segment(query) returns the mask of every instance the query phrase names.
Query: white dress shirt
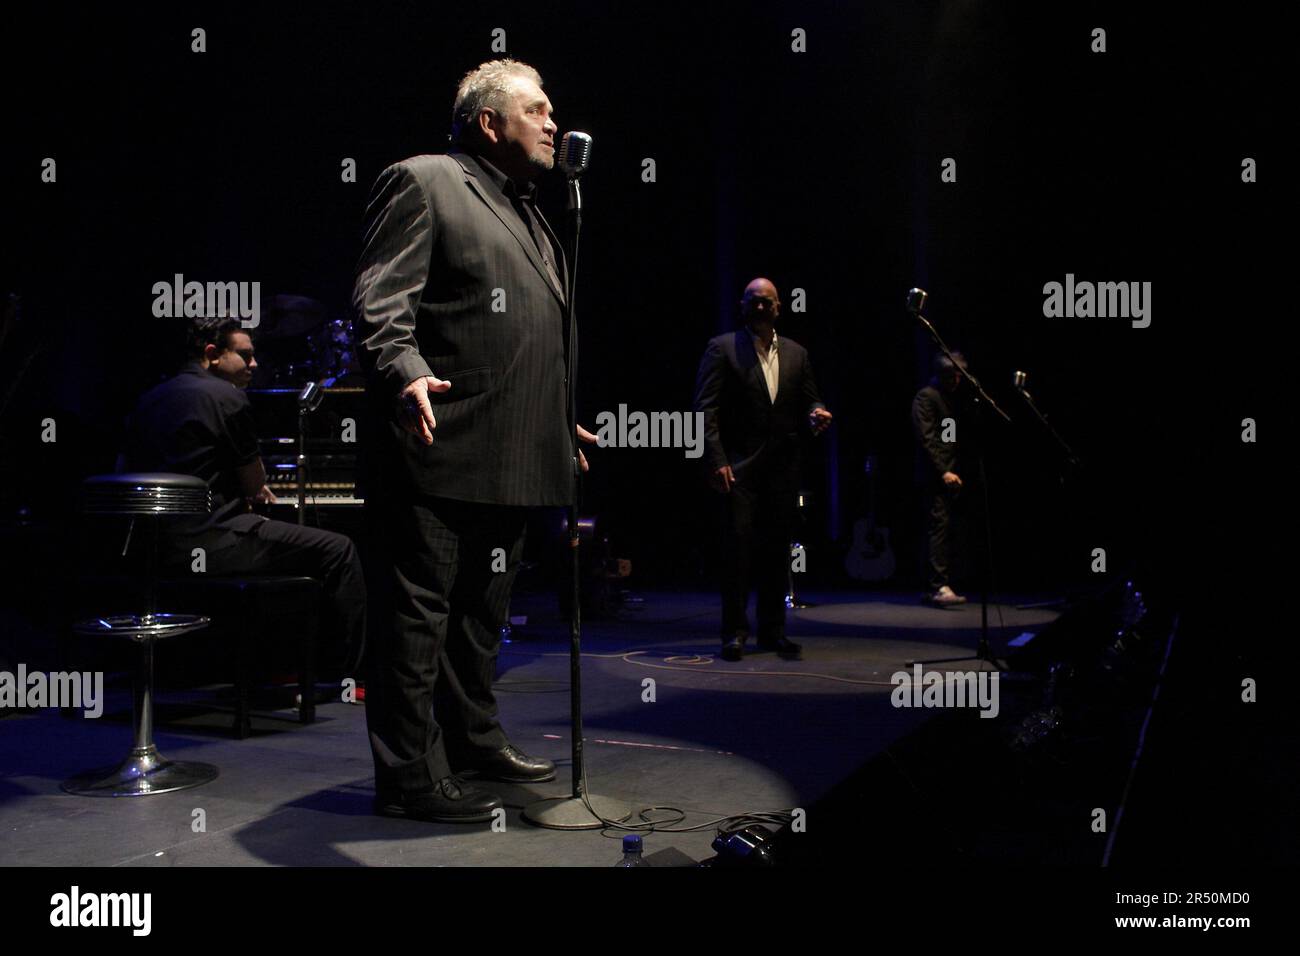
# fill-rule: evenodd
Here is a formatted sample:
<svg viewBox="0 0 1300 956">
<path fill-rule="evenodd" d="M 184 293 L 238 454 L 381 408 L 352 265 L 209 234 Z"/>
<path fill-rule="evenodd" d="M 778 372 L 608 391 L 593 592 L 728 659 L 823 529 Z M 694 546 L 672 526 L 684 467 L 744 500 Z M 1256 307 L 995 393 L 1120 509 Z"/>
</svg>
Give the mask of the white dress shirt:
<svg viewBox="0 0 1300 956">
<path fill-rule="evenodd" d="M 774 403 L 777 394 L 779 375 L 778 340 L 774 332 L 770 348 L 765 349 L 761 338 L 753 334 L 754 347 L 764 374 L 770 399 Z"/>
</svg>

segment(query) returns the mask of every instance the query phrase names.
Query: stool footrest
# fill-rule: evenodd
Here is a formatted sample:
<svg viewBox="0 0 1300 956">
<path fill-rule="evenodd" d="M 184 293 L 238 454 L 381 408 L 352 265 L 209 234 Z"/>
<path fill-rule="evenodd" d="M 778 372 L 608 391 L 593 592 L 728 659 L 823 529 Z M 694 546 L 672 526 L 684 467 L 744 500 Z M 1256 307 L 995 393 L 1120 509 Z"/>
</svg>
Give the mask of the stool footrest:
<svg viewBox="0 0 1300 956">
<path fill-rule="evenodd" d="M 202 615 L 156 613 L 140 615 L 119 615 L 96 618 L 79 622 L 74 627 L 78 634 L 126 637 L 136 641 L 156 640 L 192 632 L 205 628 L 211 623 L 210 618 Z"/>
</svg>

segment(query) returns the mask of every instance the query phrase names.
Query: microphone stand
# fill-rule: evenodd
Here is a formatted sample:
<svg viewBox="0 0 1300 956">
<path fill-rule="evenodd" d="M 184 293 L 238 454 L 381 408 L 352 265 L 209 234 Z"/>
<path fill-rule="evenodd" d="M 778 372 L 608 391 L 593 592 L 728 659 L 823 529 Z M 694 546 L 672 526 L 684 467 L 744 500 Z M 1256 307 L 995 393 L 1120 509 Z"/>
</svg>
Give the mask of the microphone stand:
<svg viewBox="0 0 1300 956">
<path fill-rule="evenodd" d="M 1068 467 L 1073 469 L 1081 466 L 1081 462 L 1070 447 L 1050 423 L 1046 415 L 1042 413 L 1025 387 L 1026 375 L 1022 372 L 1015 372 L 1014 386 L 1034 415 L 1047 431 L 1066 457 L 1066 463 Z"/>
<path fill-rule="evenodd" d="M 572 245 L 566 286 L 567 328 L 568 333 L 566 361 L 567 417 L 568 436 L 573 443 L 572 465 L 574 492 L 567 514 L 567 526 L 572 563 L 572 602 L 570 628 L 571 735 L 572 739 L 571 795 L 537 800 L 523 809 L 523 817 L 533 824 L 550 829 L 574 830 L 603 828 L 609 822 L 620 823 L 631 816 L 631 808 L 611 799 L 590 794 L 586 786 L 581 698 L 581 571 L 579 545 L 578 504 L 581 488 L 581 478 L 576 431 L 576 318 L 575 301 L 579 238 L 581 226 L 581 194 L 577 171 L 568 175 L 569 197 L 567 209 L 572 226 Z"/>
<path fill-rule="evenodd" d="M 1050 423 L 1047 417 L 1038 407 L 1030 394 L 1025 387 L 1027 377 L 1023 371 L 1015 371 L 1012 384 L 1033 414 L 1053 439 L 1065 457 L 1065 468 L 1071 471 L 1076 471 L 1082 467 L 1082 462 Z M 1017 605 L 1017 610 L 1064 607 L 1069 603 L 1065 596 L 1051 600 Z M 1060 476 L 1061 485 L 1065 485 L 1065 476 Z"/>
<path fill-rule="evenodd" d="M 300 526 L 305 526 L 305 513 L 307 505 L 307 474 L 309 465 L 307 451 L 306 435 L 308 418 L 319 406 L 324 396 L 319 384 L 313 381 L 303 388 L 298 397 L 298 452 L 296 460 L 296 482 L 298 499 L 297 522 Z"/>
<path fill-rule="evenodd" d="M 984 460 L 983 440 L 977 440 L 976 457 L 983 501 L 986 553 L 981 584 L 981 626 L 978 646 L 975 654 L 961 657 L 918 660 L 908 660 L 907 665 L 949 663 L 977 660 L 991 664 L 998 671 L 1007 669 L 992 653 L 989 638 L 988 613 L 990 582 L 993 571 L 993 554 L 988 489 Z M 918 289 L 909 294 L 908 309 L 927 332 L 936 346 L 951 361 L 961 376 L 968 380 L 975 391 L 977 439 L 983 439 L 983 419 L 982 408 L 990 408 L 1007 424 L 1012 420 L 988 394 L 975 376 L 959 364 L 935 328 L 921 313 L 927 296 Z M 919 292 L 919 298 L 912 295 Z"/>
</svg>

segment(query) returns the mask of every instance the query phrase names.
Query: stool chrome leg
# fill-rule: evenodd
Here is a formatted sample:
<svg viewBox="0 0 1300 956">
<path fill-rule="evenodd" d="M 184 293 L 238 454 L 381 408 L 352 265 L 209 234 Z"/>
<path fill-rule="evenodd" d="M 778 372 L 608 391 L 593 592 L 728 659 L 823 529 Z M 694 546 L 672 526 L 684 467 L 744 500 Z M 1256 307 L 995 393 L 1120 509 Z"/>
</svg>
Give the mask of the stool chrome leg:
<svg viewBox="0 0 1300 956">
<path fill-rule="evenodd" d="M 132 629 L 138 633 L 132 635 L 139 646 L 133 690 L 134 745 L 124 760 L 115 767 L 85 773 L 64 782 L 60 787 L 66 792 L 77 795 L 118 797 L 170 792 L 196 787 L 217 778 L 219 769 L 207 763 L 171 761 L 160 754 L 153 740 L 153 654 L 156 637 L 138 631 L 157 626 L 155 615 L 144 615 Z M 206 619 L 202 619 L 198 627 L 206 625 Z"/>
</svg>

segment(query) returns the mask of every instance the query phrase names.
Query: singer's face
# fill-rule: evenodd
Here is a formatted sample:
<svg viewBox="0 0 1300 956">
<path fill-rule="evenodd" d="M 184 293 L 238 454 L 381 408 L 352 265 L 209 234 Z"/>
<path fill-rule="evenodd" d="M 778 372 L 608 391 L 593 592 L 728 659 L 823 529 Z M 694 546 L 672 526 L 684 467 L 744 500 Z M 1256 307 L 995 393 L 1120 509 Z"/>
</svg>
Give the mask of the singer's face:
<svg viewBox="0 0 1300 956">
<path fill-rule="evenodd" d="M 496 146 L 499 153 L 503 171 L 515 178 L 530 179 L 542 171 L 552 169 L 555 163 L 557 126 L 552 118 L 552 104 L 538 85 L 527 78 L 515 77 L 514 82 L 514 94 L 511 106 L 505 115 L 496 117 L 492 125 L 497 138 Z"/>
</svg>

